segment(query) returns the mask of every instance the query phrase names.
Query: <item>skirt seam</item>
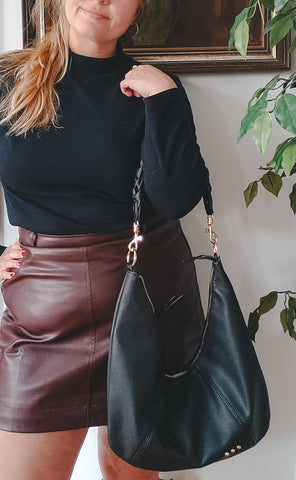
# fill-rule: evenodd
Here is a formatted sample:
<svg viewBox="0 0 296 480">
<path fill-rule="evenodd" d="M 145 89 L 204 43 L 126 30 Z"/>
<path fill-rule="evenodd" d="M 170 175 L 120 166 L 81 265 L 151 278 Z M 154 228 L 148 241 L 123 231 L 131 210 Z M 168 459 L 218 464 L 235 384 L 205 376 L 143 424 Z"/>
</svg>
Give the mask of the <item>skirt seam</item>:
<svg viewBox="0 0 296 480">
<path fill-rule="evenodd" d="M 87 424 L 89 424 L 92 416 L 91 401 L 91 379 L 92 375 L 93 363 L 95 355 L 96 345 L 96 339 L 94 325 L 94 312 L 93 303 L 92 286 L 90 270 L 90 261 L 87 246 L 85 248 L 85 254 L 86 260 L 85 265 L 86 271 L 87 285 L 89 302 L 90 328 L 90 337 L 91 345 L 89 357 L 88 368 L 87 393 L 87 409 L 86 416 Z"/>
</svg>

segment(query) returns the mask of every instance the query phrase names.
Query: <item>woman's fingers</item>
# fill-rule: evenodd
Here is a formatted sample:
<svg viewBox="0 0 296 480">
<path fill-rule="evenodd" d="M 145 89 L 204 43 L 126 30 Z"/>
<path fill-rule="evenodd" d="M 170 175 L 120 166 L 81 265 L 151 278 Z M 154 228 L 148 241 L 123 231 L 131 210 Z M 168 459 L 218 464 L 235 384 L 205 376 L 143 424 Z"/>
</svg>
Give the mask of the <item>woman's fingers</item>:
<svg viewBox="0 0 296 480">
<path fill-rule="evenodd" d="M 6 252 L 8 249 L 8 254 L 13 258 L 22 258 L 24 253 L 24 251 L 21 247 L 18 240 L 16 242 L 6 249 Z"/>
<path fill-rule="evenodd" d="M 147 98 L 148 97 L 166 90 L 177 88 L 177 86 L 170 76 L 150 65 L 139 65 L 134 67 L 126 73 L 125 78 L 121 83 L 120 86 L 122 93 L 130 97 L 134 96 Z"/>
<path fill-rule="evenodd" d="M 5 266 L 7 270 L 14 268 L 19 268 L 22 262 L 19 260 L 6 260 L 5 262 Z"/>
<path fill-rule="evenodd" d="M 8 280 L 12 278 L 15 274 L 15 272 L 9 271 L 3 271 L 3 273 L 0 269 L 0 280 Z"/>
<path fill-rule="evenodd" d="M 24 250 L 21 247 L 18 240 L 13 244 L 6 248 L 2 255 L 0 257 L 0 280 L 10 279 L 15 275 L 15 271 L 20 268 L 24 254 Z"/>
</svg>

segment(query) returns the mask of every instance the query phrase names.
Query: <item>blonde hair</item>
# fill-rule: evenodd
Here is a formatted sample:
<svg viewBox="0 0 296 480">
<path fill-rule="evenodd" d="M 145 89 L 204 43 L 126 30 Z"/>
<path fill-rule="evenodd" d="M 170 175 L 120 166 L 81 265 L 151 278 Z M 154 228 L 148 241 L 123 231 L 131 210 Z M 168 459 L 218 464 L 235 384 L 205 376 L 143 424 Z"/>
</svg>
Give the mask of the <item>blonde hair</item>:
<svg viewBox="0 0 296 480">
<path fill-rule="evenodd" d="M 38 28 L 40 11 L 43 3 L 46 13 L 46 33 L 43 38 L 32 46 L 19 51 L 11 52 L 0 56 L 0 76 L 1 84 L 6 90 L 0 103 L 0 112 L 1 118 L 0 125 L 9 125 L 8 134 L 23 135 L 34 128 L 57 126 L 57 117 L 60 103 L 58 94 L 55 89 L 55 85 L 63 79 L 67 71 L 69 60 L 69 50 L 68 23 L 65 17 L 63 6 L 63 0 L 36 0 L 32 14 L 32 23 Z M 149 0 L 140 0 L 137 18 L 141 15 Z"/>
</svg>

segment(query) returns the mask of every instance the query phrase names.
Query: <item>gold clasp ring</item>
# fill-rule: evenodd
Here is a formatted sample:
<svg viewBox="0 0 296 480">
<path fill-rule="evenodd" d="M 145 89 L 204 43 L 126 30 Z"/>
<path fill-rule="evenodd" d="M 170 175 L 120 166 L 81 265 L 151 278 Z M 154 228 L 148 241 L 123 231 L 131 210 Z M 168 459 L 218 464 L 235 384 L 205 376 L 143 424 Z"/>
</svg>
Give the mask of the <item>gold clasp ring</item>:
<svg viewBox="0 0 296 480">
<path fill-rule="evenodd" d="M 206 233 L 209 234 L 210 241 L 213 247 L 215 256 L 216 255 L 219 256 L 218 250 L 217 246 L 218 236 L 213 230 L 213 215 L 208 215 L 207 217 L 208 221 L 207 230 L 206 228 Z"/>
<path fill-rule="evenodd" d="M 137 257 L 138 243 L 143 240 L 143 236 L 139 235 L 140 231 L 140 226 L 138 221 L 133 224 L 134 237 L 132 241 L 130 242 L 128 246 L 127 263 L 132 265 L 134 267 L 137 261 Z"/>
</svg>

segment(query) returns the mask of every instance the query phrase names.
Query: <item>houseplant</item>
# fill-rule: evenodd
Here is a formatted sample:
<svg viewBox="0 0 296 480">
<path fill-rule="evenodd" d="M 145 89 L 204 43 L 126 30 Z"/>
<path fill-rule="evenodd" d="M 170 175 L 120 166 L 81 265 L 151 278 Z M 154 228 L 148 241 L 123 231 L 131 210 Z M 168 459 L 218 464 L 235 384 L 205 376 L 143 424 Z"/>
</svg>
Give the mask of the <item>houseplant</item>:
<svg viewBox="0 0 296 480">
<path fill-rule="evenodd" d="M 247 132 L 251 129 L 254 142 L 262 155 L 271 137 L 273 123 L 277 122 L 286 132 L 288 136 L 281 144 L 277 146 L 273 157 L 265 166 L 260 168 L 264 173 L 259 179 L 251 182 L 243 193 L 247 208 L 258 194 L 258 185 L 260 184 L 268 191 L 277 197 L 286 178 L 296 174 L 296 96 L 293 90 L 296 86 L 296 72 L 292 72 L 288 79 L 276 74 L 265 86 L 257 89 L 250 100 L 238 134 L 238 142 L 242 139 Z M 275 46 L 287 35 L 296 31 L 296 0 L 249 0 L 249 4 L 236 17 L 230 33 L 229 48 L 235 47 L 243 57 L 247 59 L 247 50 L 249 42 L 249 26 L 256 13 L 259 11 L 264 19 L 263 8 L 273 12 L 271 19 L 265 24 L 264 34 L 268 35 L 271 48 Z M 285 291 L 273 291 L 260 298 L 259 306 L 249 315 L 248 325 L 249 333 L 254 341 L 259 327 L 260 317 L 275 307 L 279 298 L 283 299 L 284 306 L 280 314 L 280 319 L 284 332 L 288 333 L 296 341 L 296 332 L 294 324 L 296 317 L 296 292 L 291 290 Z M 292 211 L 296 214 L 296 182 L 289 196 Z M 296 49 L 296 38 L 291 45 L 291 50 Z"/>
</svg>

